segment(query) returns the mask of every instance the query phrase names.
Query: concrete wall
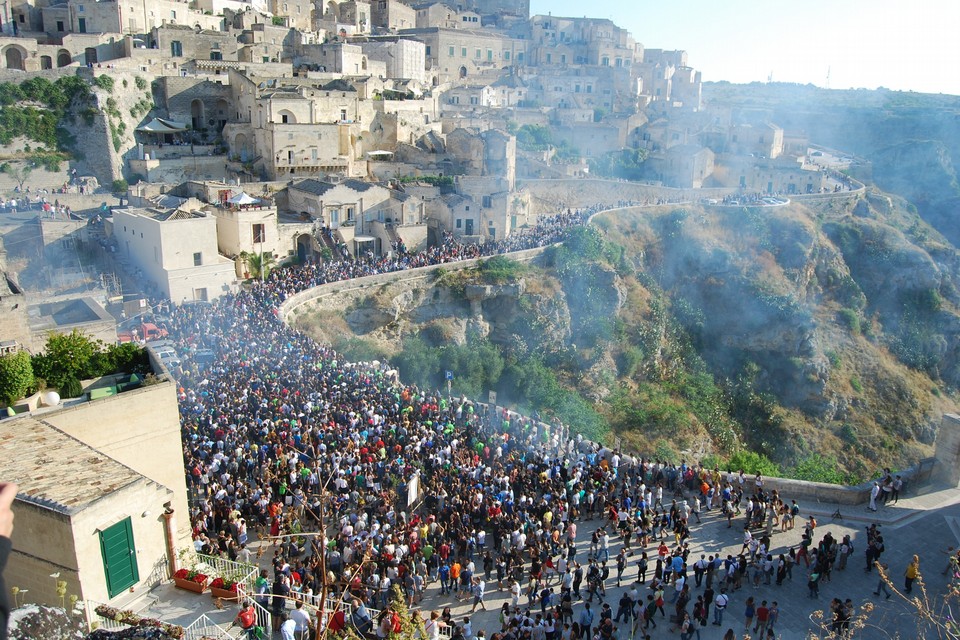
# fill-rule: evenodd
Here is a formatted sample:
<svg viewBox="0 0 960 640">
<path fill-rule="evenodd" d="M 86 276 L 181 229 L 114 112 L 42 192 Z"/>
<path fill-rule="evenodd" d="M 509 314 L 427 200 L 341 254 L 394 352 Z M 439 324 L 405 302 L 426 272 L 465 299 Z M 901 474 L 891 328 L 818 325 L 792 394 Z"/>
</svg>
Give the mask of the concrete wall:
<svg viewBox="0 0 960 640">
<path fill-rule="evenodd" d="M 56 595 L 56 579 L 49 577 L 51 573 L 60 572 L 60 579 L 68 582 L 68 594 L 81 595 L 79 572 L 79 562 L 74 546 L 72 524 L 69 516 L 34 504 L 17 500 L 13 507 L 16 519 L 13 546 L 4 575 L 7 588 L 17 587 L 22 590 L 27 589 L 30 602 L 44 602 L 59 605 L 59 599 Z"/>
<path fill-rule="evenodd" d="M 99 532 L 127 517 L 131 518 L 140 580 L 130 590 L 149 589 L 167 576 L 165 531 L 162 516 L 164 503 L 171 499 L 171 491 L 142 477 L 135 482 L 98 501 L 71 517 L 58 512 L 21 501 L 15 502 L 16 530 L 13 540 L 14 546 L 4 575 L 7 586 L 29 591 L 24 601 L 60 606 L 60 599 L 56 592 L 56 581 L 67 581 L 67 594 L 102 602 L 110 602 L 100 546 Z M 129 598 L 129 593 L 117 594 L 116 599 Z M 60 573 L 59 578 L 50 578 L 51 573 Z M 181 543 L 190 543 L 188 538 Z"/>
<path fill-rule="evenodd" d="M 169 379 L 161 383 L 132 390 L 113 396 L 83 403 L 59 411 L 43 414 L 44 420 L 90 446 L 117 460 L 146 477 L 173 491 L 172 503 L 178 517 L 178 536 L 182 544 L 186 544 L 190 537 L 185 480 L 180 435 L 180 426 L 175 383 Z"/>
<path fill-rule="evenodd" d="M 164 487 L 153 482 L 142 480 L 125 489 L 114 493 L 99 501 L 73 518 L 73 534 L 81 582 L 81 598 L 105 602 L 110 602 L 100 545 L 100 531 L 128 517 L 131 521 L 139 575 L 139 581 L 132 589 L 146 590 L 169 577 L 166 564 L 167 554 L 163 518 L 164 504 L 171 499 L 173 493 Z M 129 593 L 115 595 L 116 600 L 124 598 L 129 599 Z M 187 512 L 181 512 L 181 520 L 188 521 Z M 181 545 L 186 546 L 190 540 L 181 540 Z"/>
</svg>

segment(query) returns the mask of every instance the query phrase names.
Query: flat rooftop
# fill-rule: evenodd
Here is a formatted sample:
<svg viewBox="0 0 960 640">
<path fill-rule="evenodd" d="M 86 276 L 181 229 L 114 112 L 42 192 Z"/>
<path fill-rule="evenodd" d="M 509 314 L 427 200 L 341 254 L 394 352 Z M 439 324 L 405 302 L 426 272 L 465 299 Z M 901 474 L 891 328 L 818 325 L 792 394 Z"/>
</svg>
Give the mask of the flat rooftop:
<svg viewBox="0 0 960 640">
<path fill-rule="evenodd" d="M 107 322 L 114 323 L 115 319 L 95 300 L 88 297 L 53 302 L 33 304 L 28 306 L 28 321 L 32 331 L 38 331 L 69 328 L 95 322 Z"/>
</svg>

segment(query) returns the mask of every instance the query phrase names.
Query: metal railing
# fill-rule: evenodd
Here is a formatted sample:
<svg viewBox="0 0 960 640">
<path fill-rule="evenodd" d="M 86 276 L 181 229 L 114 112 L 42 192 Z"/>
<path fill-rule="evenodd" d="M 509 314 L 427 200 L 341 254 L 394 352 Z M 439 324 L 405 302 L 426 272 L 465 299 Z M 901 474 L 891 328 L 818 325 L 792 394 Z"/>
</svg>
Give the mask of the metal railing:
<svg viewBox="0 0 960 640">
<path fill-rule="evenodd" d="M 185 628 L 183 640 L 234 640 L 235 637 L 226 629 L 215 623 L 209 618 L 204 613 L 186 628 Z"/>
<path fill-rule="evenodd" d="M 98 628 L 110 631 L 117 631 L 125 629 L 131 626 L 125 623 L 118 622 L 110 618 L 99 615 L 95 610 L 98 607 L 105 604 L 94 600 L 85 599 L 86 616 L 92 630 L 94 622 Z"/>
<path fill-rule="evenodd" d="M 259 571 L 257 566 L 250 564 L 236 562 L 225 558 L 196 553 L 197 564 L 196 569 L 201 570 L 212 578 L 219 577 L 228 578 L 242 584 L 247 593 L 252 593 Z"/>
<path fill-rule="evenodd" d="M 248 601 L 253 605 L 257 615 L 258 625 L 264 627 L 265 633 L 270 634 L 272 629 L 272 615 L 268 609 L 259 604 L 251 591 L 248 591 L 244 585 L 238 585 L 238 598 L 240 603 Z"/>
</svg>

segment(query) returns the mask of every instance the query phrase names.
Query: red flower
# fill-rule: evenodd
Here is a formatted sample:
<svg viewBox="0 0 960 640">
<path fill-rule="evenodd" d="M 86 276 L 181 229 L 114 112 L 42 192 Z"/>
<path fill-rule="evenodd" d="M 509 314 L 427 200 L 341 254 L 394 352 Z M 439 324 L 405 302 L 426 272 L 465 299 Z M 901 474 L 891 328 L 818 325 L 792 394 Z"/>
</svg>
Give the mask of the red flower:
<svg viewBox="0 0 960 640">
<path fill-rule="evenodd" d="M 203 584 L 207 581 L 208 577 L 200 572 L 194 570 L 180 569 L 174 575 L 175 578 L 193 581 L 199 584 Z"/>
<path fill-rule="evenodd" d="M 236 593 L 238 589 L 238 584 L 236 581 L 226 580 L 222 577 L 218 577 L 211 582 L 210 587 L 222 590 L 229 591 Z"/>
</svg>

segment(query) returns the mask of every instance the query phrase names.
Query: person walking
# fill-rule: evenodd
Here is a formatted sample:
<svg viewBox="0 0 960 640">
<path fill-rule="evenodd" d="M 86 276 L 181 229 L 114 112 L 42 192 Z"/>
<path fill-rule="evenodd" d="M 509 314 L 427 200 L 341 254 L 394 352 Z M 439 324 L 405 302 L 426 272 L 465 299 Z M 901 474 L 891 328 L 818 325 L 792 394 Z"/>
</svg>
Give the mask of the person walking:
<svg viewBox="0 0 960 640">
<path fill-rule="evenodd" d="M 716 626 L 722 626 L 723 613 L 729 602 L 729 597 L 722 590 L 716 597 L 714 601 L 714 620 L 713 624 Z"/>
<path fill-rule="evenodd" d="M 474 596 L 473 607 L 472 605 L 471 613 L 475 612 L 478 605 L 480 606 L 483 611 L 487 611 L 484 602 L 484 598 L 486 585 L 485 581 L 478 576 L 473 578 Z"/>
<path fill-rule="evenodd" d="M 909 594 L 912 593 L 912 586 L 919 574 L 919 559 L 918 555 L 913 555 L 912 560 L 908 565 L 905 572 L 904 589 L 905 593 Z"/>
</svg>

